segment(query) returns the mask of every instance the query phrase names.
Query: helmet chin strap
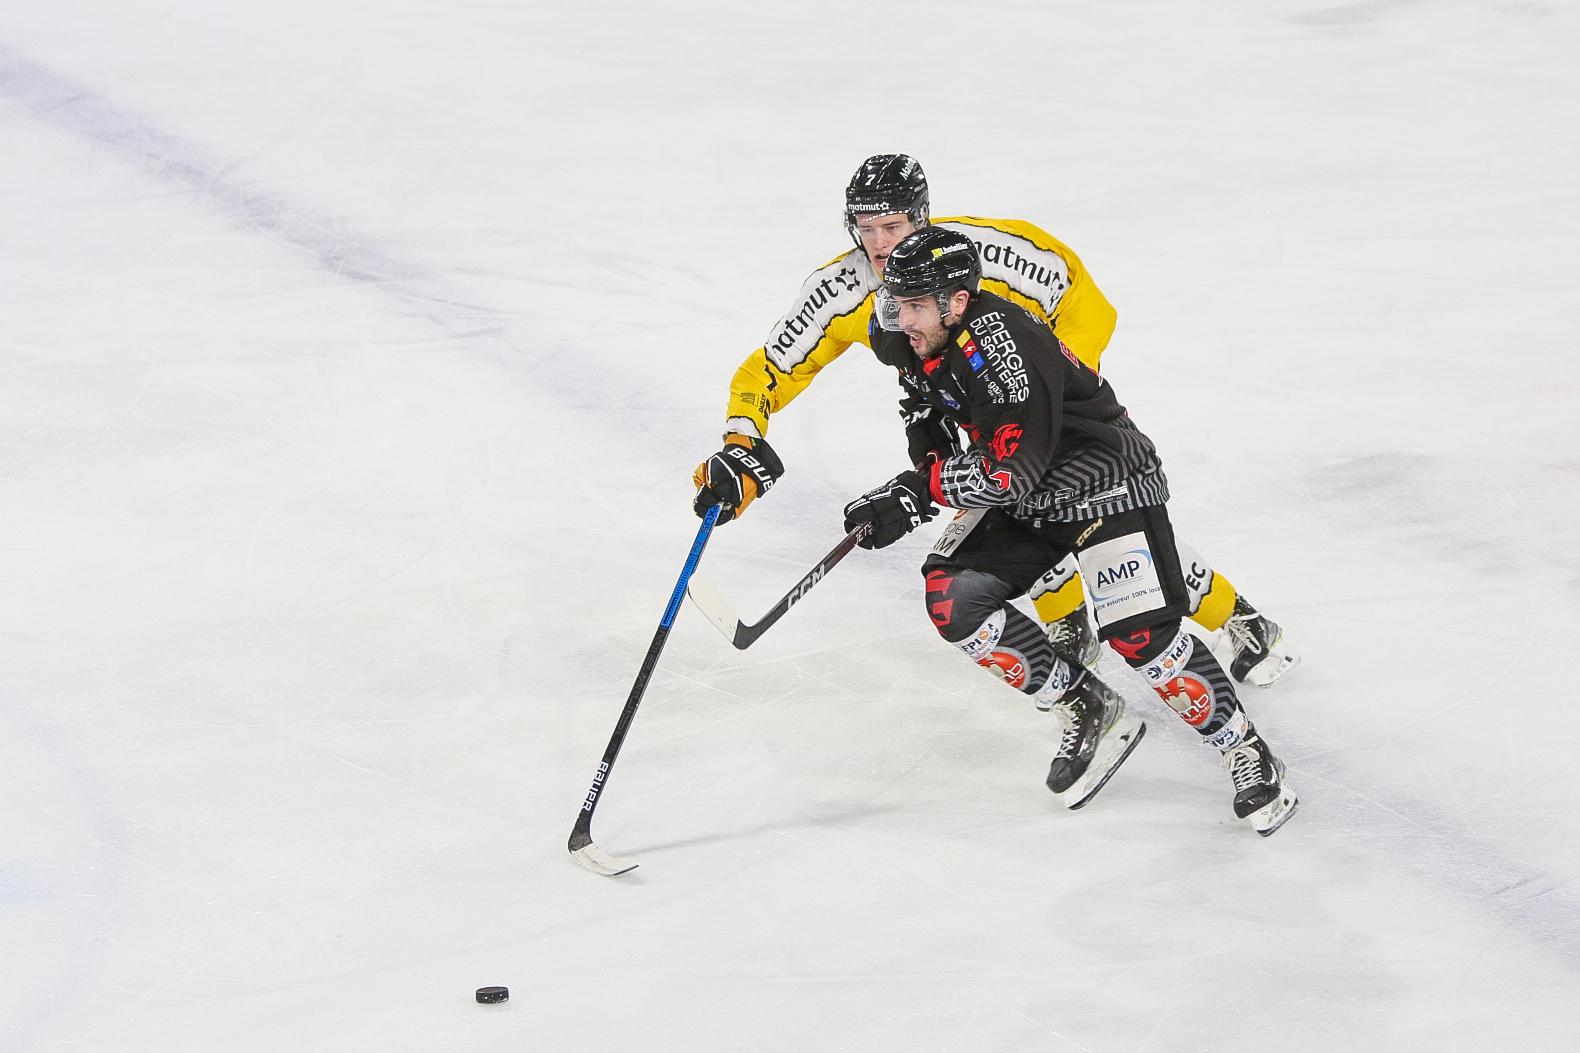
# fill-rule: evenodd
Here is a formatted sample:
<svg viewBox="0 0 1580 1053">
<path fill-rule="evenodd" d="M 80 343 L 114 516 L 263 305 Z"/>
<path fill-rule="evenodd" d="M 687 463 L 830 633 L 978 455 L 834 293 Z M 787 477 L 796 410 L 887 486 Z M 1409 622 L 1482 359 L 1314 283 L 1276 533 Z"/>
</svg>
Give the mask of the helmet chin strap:
<svg viewBox="0 0 1580 1053">
<path fill-rule="evenodd" d="M 965 316 L 964 308 L 959 316 L 952 324 L 949 320 L 948 304 L 953 298 L 956 292 L 963 291 L 969 296 L 965 308 L 969 309 L 970 304 L 975 295 L 968 290 L 957 290 L 947 293 L 940 292 L 935 294 L 938 300 L 940 315 L 940 321 L 949 332 L 952 340 L 956 336 Z"/>
</svg>

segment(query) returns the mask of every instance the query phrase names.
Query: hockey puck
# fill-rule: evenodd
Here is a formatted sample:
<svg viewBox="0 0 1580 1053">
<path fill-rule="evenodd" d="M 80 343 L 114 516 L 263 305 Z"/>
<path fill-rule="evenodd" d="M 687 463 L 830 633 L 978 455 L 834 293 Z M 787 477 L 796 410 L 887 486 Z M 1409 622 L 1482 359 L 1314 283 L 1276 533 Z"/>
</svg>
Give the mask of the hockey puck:
<svg viewBox="0 0 1580 1053">
<path fill-rule="evenodd" d="M 508 1001 L 509 992 L 507 987 L 499 986 L 487 986 L 476 990 L 475 997 L 477 1002 L 483 1004 L 496 1004 Z"/>
</svg>

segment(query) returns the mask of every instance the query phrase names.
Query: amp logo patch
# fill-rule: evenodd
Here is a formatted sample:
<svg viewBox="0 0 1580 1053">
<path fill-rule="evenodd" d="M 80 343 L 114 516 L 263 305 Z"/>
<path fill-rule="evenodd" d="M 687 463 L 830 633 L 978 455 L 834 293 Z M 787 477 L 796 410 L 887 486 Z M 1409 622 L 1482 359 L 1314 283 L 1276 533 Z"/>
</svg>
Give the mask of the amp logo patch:
<svg viewBox="0 0 1580 1053">
<path fill-rule="evenodd" d="M 1151 568 L 1152 560 L 1150 552 L 1142 548 L 1125 553 L 1116 561 L 1102 568 L 1095 577 L 1094 592 L 1101 597 L 1121 588 L 1127 587 L 1139 579 L 1143 572 Z"/>
</svg>

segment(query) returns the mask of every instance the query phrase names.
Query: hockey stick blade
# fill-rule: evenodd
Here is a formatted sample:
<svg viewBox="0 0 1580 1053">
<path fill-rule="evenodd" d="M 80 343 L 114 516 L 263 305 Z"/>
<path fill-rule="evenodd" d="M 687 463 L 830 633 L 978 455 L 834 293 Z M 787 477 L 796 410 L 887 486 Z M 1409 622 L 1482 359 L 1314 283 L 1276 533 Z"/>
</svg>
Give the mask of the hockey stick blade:
<svg viewBox="0 0 1580 1053">
<path fill-rule="evenodd" d="M 578 865 L 596 874 L 610 877 L 622 875 L 637 868 L 638 864 L 632 860 L 613 857 L 589 840 L 587 844 L 570 852 L 573 861 Z"/>
<path fill-rule="evenodd" d="M 744 649 L 749 644 L 741 643 L 741 633 L 747 629 L 723 595 L 707 581 L 694 577 L 687 585 L 687 597 L 698 611 L 728 640 L 736 647 Z"/>
<path fill-rule="evenodd" d="M 801 599 L 870 532 L 870 524 L 863 524 L 850 532 L 757 622 L 750 624 L 742 623 L 731 606 L 718 591 L 702 579 L 693 578 L 687 584 L 687 596 L 708 621 L 737 649 L 745 649 L 757 640 Z"/>
</svg>

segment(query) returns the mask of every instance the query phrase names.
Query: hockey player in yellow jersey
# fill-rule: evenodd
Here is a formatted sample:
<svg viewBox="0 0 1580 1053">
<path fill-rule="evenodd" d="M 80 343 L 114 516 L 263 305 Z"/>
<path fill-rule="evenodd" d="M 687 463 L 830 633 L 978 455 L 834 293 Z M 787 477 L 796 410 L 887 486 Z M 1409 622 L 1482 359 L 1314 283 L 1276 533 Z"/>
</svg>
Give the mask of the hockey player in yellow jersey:
<svg viewBox="0 0 1580 1053">
<path fill-rule="evenodd" d="M 855 246 L 809 275 L 790 309 L 736 371 L 731 383 L 723 448 L 702 462 L 695 473 L 697 515 L 716 504 L 724 506 L 718 523 L 736 518 L 778 479 L 785 469 L 766 437 L 770 417 L 785 408 L 808 387 L 821 370 L 856 342 L 871 346 L 872 307 L 889 254 L 905 236 L 926 225 L 940 226 L 966 234 L 981 255 L 982 288 L 1019 305 L 1047 324 L 1080 361 L 1097 371 L 1118 315 L 1071 248 L 1033 224 L 1018 220 L 969 217 L 930 218 L 928 185 L 919 162 L 904 154 L 881 154 L 865 160 L 846 188 L 845 225 Z M 1193 620 L 1209 631 L 1223 630 L 1232 645 L 1231 674 L 1237 679 L 1268 687 L 1298 661 L 1278 626 L 1251 606 L 1227 579 L 1181 543 Z M 1028 594 L 1061 655 L 1081 665 L 1096 662 L 1097 642 L 1084 609 L 1084 590 L 1073 559 L 1051 569 Z M 952 432 L 924 421 L 907 421 L 909 434 L 929 436 L 931 441 L 912 442 L 911 458 L 917 465 L 932 455 L 947 455 L 957 440 Z"/>
</svg>

